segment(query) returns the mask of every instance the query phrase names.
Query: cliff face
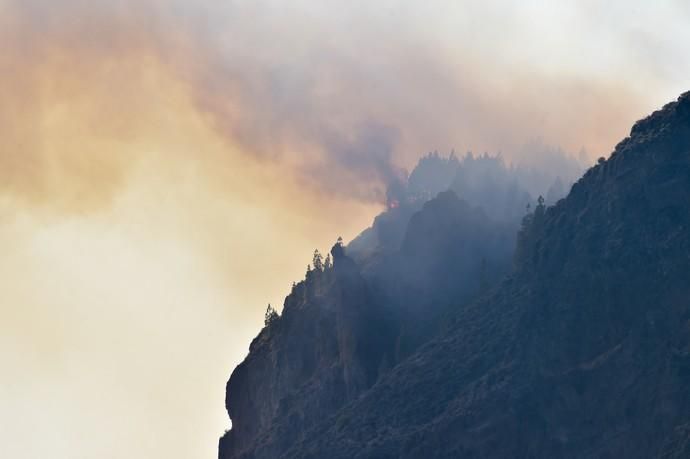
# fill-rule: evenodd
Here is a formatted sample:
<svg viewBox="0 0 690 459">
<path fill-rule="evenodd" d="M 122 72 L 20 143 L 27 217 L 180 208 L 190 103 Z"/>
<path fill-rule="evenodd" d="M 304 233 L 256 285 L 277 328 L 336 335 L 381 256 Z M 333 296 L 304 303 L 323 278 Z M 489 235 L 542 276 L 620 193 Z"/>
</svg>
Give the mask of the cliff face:
<svg viewBox="0 0 690 459">
<path fill-rule="evenodd" d="M 283 318 L 260 333 L 246 361 L 236 369 L 228 385 L 228 406 L 234 429 L 221 440 L 220 457 L 369 458 L 465 457 L 498 458 L 526 457 L 605 458 L 690 457 L 690 267 L 690 93 L 634 126 L 629 137 L 619 144 L 611 157 L 588 171 L 565 198 L 549 209 L 537 208 L 520 233 L 513 271 L 493 288 L 468 287 L 467 277 L 490 271 L 492 253 L 503 253 L 501 230 L 468 211 L 451 196 L 441 196 L 412 218 L 399 253 L 367 265 L 364 275 L 347 257 L 317 289 L 307 279 L 287 300 Z M 400 353 L 401 324 L 411 328 L 426 311 L 440 319 L 405 353 Z M 415 278 L 431 283 L 427 290 L 405 286 Z M 497 257 L 495 277 L 506 269 L 503 255 Z M 391 294 L 388 286 L 397 277 L 401 288 Z M 441 307 L 451 297 L 467 299 Z M 484 260 L 479 269 L 465 269 L 479 260 Z M 484 247 L 478 256 L 466 248 Z M 403 298 L 423 309 L 410 308 Z"/>
<path fill-rule="evenodd" d="M 303 282 L 297 284 L 286 299 L 282 316 L 262 330 L 252 343 L 248 357 L 234 371 L 227 385 L 226 406 L 234 427 L 220 441 L 220 458 L 253 457 L 258 447 L 266 457 L 277 457 L 295 442 L 304 440 L 307 432 L 368 389 L 392 367 L 433 336 L 450 310 L 478 295 L 481 288 L 496 282 L 509 265 L 514 239 L 510 230 L 489 220 L 483 212 L 458 199 L 451 191 L 427 203 L 413 217 L 402 239 L 402 250 L 391 250 L 389 246 L 363 262 L 364 270 L 345 254 L 345 249 L 338 245 L 333 248 L 334 266 L 330 269 L 312 271 Z"/>
<path fill-rule="evenodd" d="M 251 344 L 249 356 L 234 371 L 228 383 L 226 406 L 234 427 L 220 441 L 220 457 L 242 457 L 272 429 L 277 430 L 271 438 L 275 441 L 267 454 L 275 457 L 294 441 L 300 439 L 301 434 L 372 385 L 390 357 L 392 338 L 388 337 L 390 327 L 380 309 L 371 302 L 368 288 L 354 262 L 342 253 L 342 248 L 336 247 L 334 251 L 334 267 L 323 271 L 312 271 L 305 281 L 296 286 L 286 299 L 282 317 L 264 328 Z"/>
<path fill-rule="evenodd" d="M 396 367 L 363 396 L 309 433 L 306 440 L 284 454 L 288 457 L 576 457 L 611 458 L 688 457 L 690 453 L 690 279 L 690 93 L 634 126 L 630 137 L 619 144 L 611 158 L 590 170 L 573 188 L 569 196 L 536 218 L 523 239 L 516 270 L 494 292 L 458 311 L 448 330 Z"/>
<path fill-rule="evenodd" d="M 426 204 L 413 216 L 403 236 L 395 236 L 402 248 L 396 251 L 388 244 L 368 258 L 361 259 L 362 268 L 345 254 L 345 249 L 337 245 L 333 248 L 334 266 L 330 269 L 312 271 L 304 282 L 297 284 L 285 302 L 282 317 L 263 329 L 251 345 L 248 357 L 236 368 L 228 382 L 226 405 L 234 427 L 220 441 L 220 458 L 253 457 L 260 446 L 265 457 L 276 457 L 297 441 L 301 441 L 309 430 L 371 387 L 382 375 L 433 336 L 440 327 L 449 311 L 464 304 L 500 278 L 510 264 L 514 235 L 509 229 L 490 220 L 481 210 L 471 207 L 451 192 L 445 192 Z"/>
</svg>

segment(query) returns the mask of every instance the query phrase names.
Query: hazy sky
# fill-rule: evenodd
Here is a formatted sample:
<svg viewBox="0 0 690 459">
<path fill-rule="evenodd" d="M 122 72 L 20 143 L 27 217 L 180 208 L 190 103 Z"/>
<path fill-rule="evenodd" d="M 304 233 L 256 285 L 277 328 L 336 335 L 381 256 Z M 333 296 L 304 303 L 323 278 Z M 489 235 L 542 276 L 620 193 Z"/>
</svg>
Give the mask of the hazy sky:
<svg viewBox="0 0 690 459">
<path fill-rule="evenodd" d="M 261 326 L 266 303 L 280 304 L 292 281 L 301 278 L 315 246 L 325 251 L 338 236 L 353 238 L 380 209 L 386 185 L 428 150 L 502 151 L 508 157 L 534 137 L 575 152 L 584 146 L 593 158 L 608 153 L 637 119 L 690 88 L 690 3 L 683 1 L 417 1 L 270 1 L 0 0 L 0 423 L 0 458 L 215 458 L 217 437 L 230 425 L 224 410 L 225 381 Z"/>
</svg>

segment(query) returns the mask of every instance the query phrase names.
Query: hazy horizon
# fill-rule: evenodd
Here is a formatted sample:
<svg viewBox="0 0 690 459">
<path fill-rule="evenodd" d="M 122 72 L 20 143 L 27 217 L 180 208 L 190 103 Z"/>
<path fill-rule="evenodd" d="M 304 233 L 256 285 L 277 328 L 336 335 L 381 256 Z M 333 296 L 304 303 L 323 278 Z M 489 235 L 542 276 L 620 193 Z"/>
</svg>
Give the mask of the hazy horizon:
<svg viewBox="0 0 690 459">
<path fill-rule="evenodd" d="M 325 252 L 338 236 L 351 240 L 384 208 L 387 185 L 405 174 L 425 152 L 500 152 L 510 161 L 539 162 L 526 156 L 525 145 L 538 141 L 574 154 L 585 148 L 590 162 L 609 154 L 635 122 L 690 89 L 689 29 L 690 9 L 685 2 L 561 2 L 426 2 L 292 2 L 289 7 L 278 1 L 241 2 L 0 0 L 0 248 L 0 334 L 5 381 L 0 387 L 0 456 L 15 458 L 215 457 L 218 437 L 231 425 L 224 410 L 225 382 L 260 329 L 267 302 L 280 306 L 293 281 L 301 279 L 315 247 Z"/>
</svg>

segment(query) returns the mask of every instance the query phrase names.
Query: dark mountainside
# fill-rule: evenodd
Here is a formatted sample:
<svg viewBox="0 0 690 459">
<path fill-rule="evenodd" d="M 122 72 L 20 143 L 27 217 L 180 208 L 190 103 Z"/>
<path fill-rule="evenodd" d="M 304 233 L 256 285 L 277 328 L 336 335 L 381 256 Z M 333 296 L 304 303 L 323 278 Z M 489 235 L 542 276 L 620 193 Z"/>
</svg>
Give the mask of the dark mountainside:
<svg viewBox="0 0 690 459">
<path fill-rule="evenodd" d="M 252 344 L 248 358 L 234 371 L 228 385 L 227 406 L 234 428 L 220 440 L 219 458 L 415 458 L 420 457 L 531 458 L 690 458 L 690 245 L 690 97 L 689 93 L 633 126 L 630 137 L 621 142 L 608 160 L 602 160 L 574 185 L 568 196 L 550 208 L 539 204 L 524 220 L 513 254 L 516 225 L 498 220 L 448 191 L 413 211 L 398 247 L 370 250 L 373 255 L 349 258 L 340 244 L 333 247 L 334 267 L 310 272 L 286 299 L 283 316 L 266 326 Z"/>
<path fill-rule="evenodd" d="M 275 438 L 283 438 L 268 455 L 274 456 L 287 449 L 292 441 L 369 388 L 385 373 L 433 336 L 443 324 L 446 315 L 455 305 L 469 301 L 498 281 L 509 270 L 514 243 L 514 232 L 488 218 L 481 209 L 472 207 L 448 190 L 425 204 L 411 218 L 399 250 L 381 251 L 362 268 L 345 254 L 345 249 L 337 243 L 332 249 L 333 263 L 331 268 L 316 260 L 304 281 L 296 284 L 285 302 L 282 316 L 265 327 L 251 345 L 249 357 L 235 369 L 228 385 L 226 403 L 234 427 L 221 441 L 222 457 L 230 457 L 265 440 L 261 439 L 270 428 Z"/>
</svg>

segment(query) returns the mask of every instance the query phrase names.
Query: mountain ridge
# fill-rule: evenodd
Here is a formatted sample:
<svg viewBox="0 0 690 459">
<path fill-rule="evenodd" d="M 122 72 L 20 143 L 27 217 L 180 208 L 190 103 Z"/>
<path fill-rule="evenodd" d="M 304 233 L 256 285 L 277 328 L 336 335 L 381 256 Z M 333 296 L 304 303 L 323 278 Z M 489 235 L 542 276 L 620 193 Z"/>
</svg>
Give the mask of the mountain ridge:
<svg viewBox="0 0 690 459">
<path fill-rule="evenodd" d="M 549 208 L 538 206 L 519 232 L 513 271 L 496 285 L 450 311 L 444 326 L 435 330 L 432 337 L 391 368 L 381 372 L 371 384 L 301 432 L 278 432 L 270 425 L 241 451 L 232 451 L 221 444 L 219 457 L 331 457 L 335 458 L 400 457 L 687 457 L 690 451 L 690 397 L 685 389 L 690 378 L 690 92 L 634 124 L 629 137 L 620 142 L 608 160 L 602 160 L 574 184 L 568 196 Z"/>
</svg>

